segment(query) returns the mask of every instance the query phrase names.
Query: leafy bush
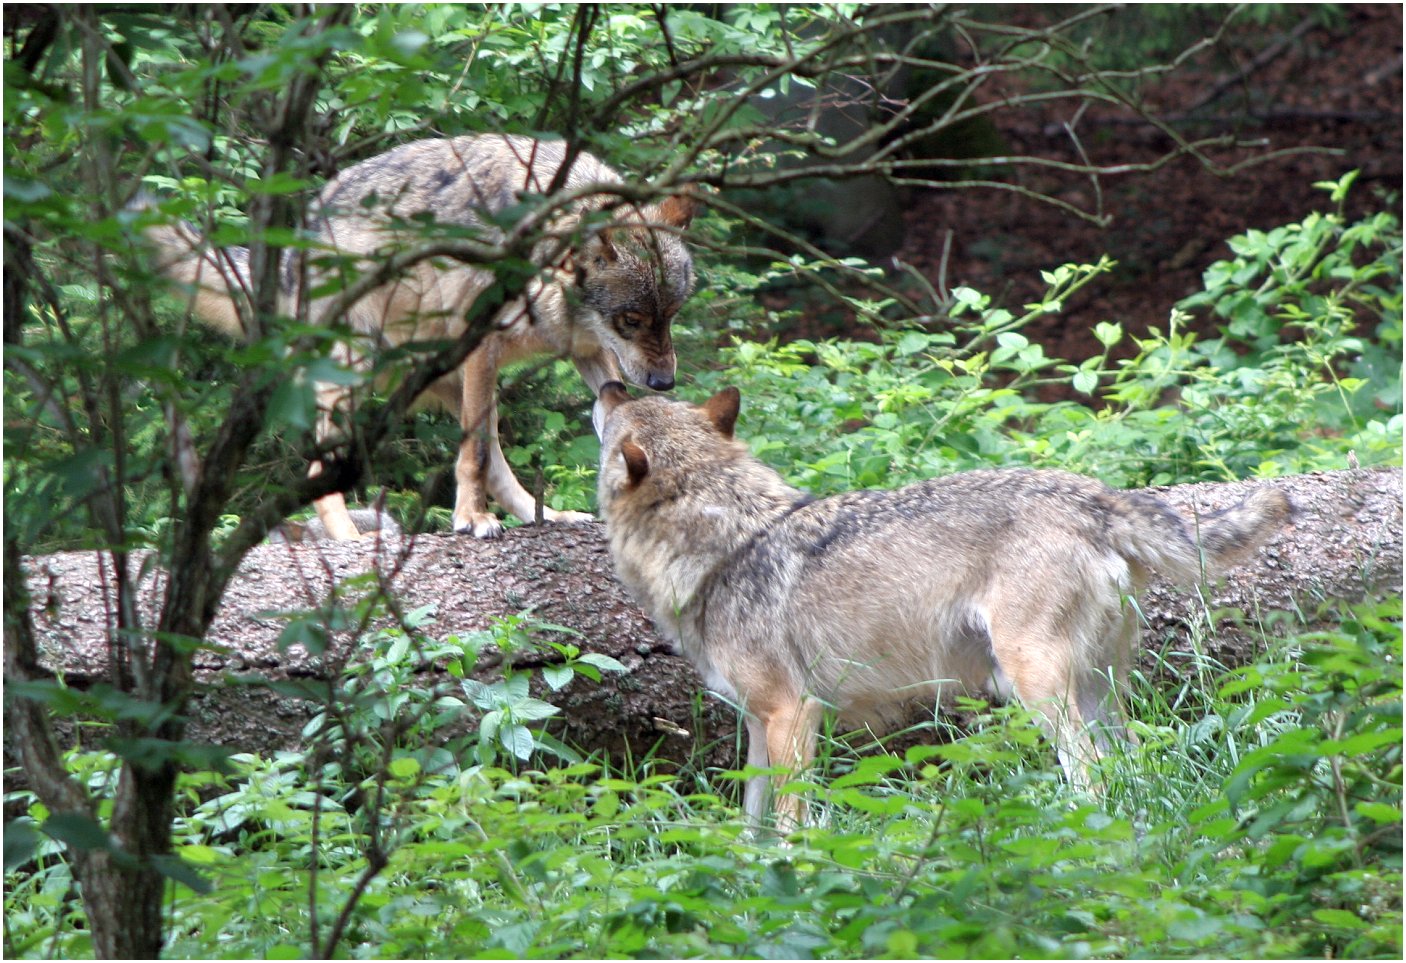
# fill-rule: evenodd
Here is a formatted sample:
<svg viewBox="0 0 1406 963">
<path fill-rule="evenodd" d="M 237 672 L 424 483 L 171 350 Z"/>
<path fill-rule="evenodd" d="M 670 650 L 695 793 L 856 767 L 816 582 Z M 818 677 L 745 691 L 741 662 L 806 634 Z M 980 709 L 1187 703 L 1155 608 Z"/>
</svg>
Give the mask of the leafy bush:
<svg viewBox="0 0 1406 963">
<path fill-rule="evenodd" d="M 1166 330 L 1135 338 L 1114 323 L 1101 322 L 1093 328 L 1104 354 L 1072 363 L 1049 357 L 1019 329 L 1038 315 L 1058 312 L 1066 296 L 1112 264 L 1066 265 L 1046 274 L 1049 294 L 1019 317 L 971 289 L 954 290 L 949 322 L 884 329 L 878 343 L 830 340 L 757 343 L 736 338 L 717 369 L 697 374 L 700 396 L 726 383 L 738 384 L 744 396 L 743 432 L 755 450 L 800 485 L 820 492 L 893 485 L 959 470 L 994 465 L 1035 465 L 1087 472 L 1118 486 L 1267 477 L 1346 466 L 1351 451 L 1363 465 L 1401 463 L 1402 242 L 1399 218 L 1387 210 L 1351 225 L 1339 214 L 1311 214 L 1298 224 L 1230 239 L 1237 258 L 1208 268 L 1203 292 L 1174 307 Z M 1034 388 L 1061 382 L 1098 403 L 1035 401 Z M 1200 338 L 1187 327 L 1199 311 L 1221 322 L 1218 337 Z M 1323 186 L 1340 205 L 1354 175 Z M 1109 349 L 1128 341 L 1134 349 L 1132 358 L 1112 360 Z"/>
</svg>

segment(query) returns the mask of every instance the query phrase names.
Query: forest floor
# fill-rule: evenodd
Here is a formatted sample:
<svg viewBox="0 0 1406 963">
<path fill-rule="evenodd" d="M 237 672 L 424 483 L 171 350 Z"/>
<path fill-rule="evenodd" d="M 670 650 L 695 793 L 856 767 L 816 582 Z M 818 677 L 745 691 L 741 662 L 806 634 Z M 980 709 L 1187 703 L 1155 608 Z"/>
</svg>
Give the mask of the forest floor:
<svg viewBox="0 0 1406 963">
<path fill-rule="evenodd" d="M 1078 361 L 1100 351 L 1090 331 L 1098 321 L 1116 321 L 1135 334 L 1154 326 L 1164 329 L 1174 303 L 1200 290 L 1202 273 L 1212 262 L 1231 256 L 1225 240 L 1251 229 L 1268 230 L 1332 208 L 1326 192 L 1311 185 L 1361 169 L 1347 207 L 1350 215 L 1380 209 L 1386 197 L 1400 210 L 1402 181 L 1402 7 L 1396 4 L 1346 5 L 1330 26 L 1310 7 L 1301 21 L 1268 27 L 1247 24 L 1231 34 L 1218 57 L 1190 61 L 1146 91 L 1149 102 L 1188 140 L 1231 133 L 1258 146 L 1213 154 L 1219 163 L 1296 148 L 1325 148 L 1329 151 L 1287 153 L 1222 177 L 1186 156 L 1153 171 L 1102 177 L 1096 188 L 1087 177 L 1026 171 L 1017 183 L 1092 211 L 1100 205 L 1112 218 L 1102 227 L 1020 194 L 999 190 L 915 190 L 904 199 L 906 234 L 897 256 L 932 281 L 973 287 L 1011 308 L 1037 300 L 1045 289 L 1039 273 L 1067 262 L 1092 263 L 1105 253 L 1117 260 L 1117 268 L 1070 299 L 1062 314 L 1034 322 L 1024 333 L 1045 345 L 1046 354 Z M 1010 152 L 1079 163 L 1079 146 L 1100 166 L 1150 163 L 1172 150 L 1171 140 L 1154 127 L 1095 109 L 1080 118 L 1078 145 L 1063 131 L 1071 106 L 1057 103 L 1044 110 L 1028 107 L 999 114 L 998 129 Z M 802 316 L 792 336 L 863 334 L 839 317 Z"/>
</svg>

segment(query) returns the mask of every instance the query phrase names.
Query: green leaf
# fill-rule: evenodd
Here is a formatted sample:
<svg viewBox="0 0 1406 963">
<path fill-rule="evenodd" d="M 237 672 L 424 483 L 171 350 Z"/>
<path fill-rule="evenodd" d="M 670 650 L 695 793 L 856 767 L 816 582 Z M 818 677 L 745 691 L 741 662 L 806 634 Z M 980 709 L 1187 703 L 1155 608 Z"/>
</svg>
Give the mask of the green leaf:
<svg viewBox="0 0 1406 963">
<path fill-rule="evenodd" d="M 104 740 L 107 749 L 127 762 L 150 769 L 174 763 L 199 771 L 229 772 L 228 762 L 231 752 L 230 748 L 212 744 L 171 740 L 157 737 L 142 737 L 132 738 L 113 735 Z"/>
<path fill-rule="evenodd" d="M 581 654 L 576 661 L 593 666 L 603 671 L 619 673 L 628 673 L 628 668 L 613 657 L 600 653 L 593 653 L 589 652 Z"/>
<path fill-rule="evenodd" d="M 29 180 L 7 173 L 3 180 L 3 193 L 6 198 L 22 203 L 31 203 L 51 197 L 53 192 L 49 186 L 40 181 Z"/>
<path fill-rule="evenodd" d="M 1326 740 L 1319 745 L 1319 751 L 1325 755 L 1342 755 L 1352 757 L 1366 754 L 1382 746 L 1401 746 L 1403 739 L 1403 730 L 1398 728 L 1379 731 L 1360 733 L 1342 740 Z"/>
<path fill-rule="evenodd" d="M 1351 911 L 1334 908 L 1320 908 L 1312 912 L 1312 917 L 1320 922 L 1339 927 L 1353 929 L 1360 929 L 1369 925 Z"/>
<path fill-rule="evenodd" d="M 1188 910 L 1179 918 L 1172 921 L 1168 926 L 1167 931 L 1169 935 L 1178 939 L 1199 942 L 1217 934 L 1224 925 L 1219 917 Z"/>
<path fill-rule="evenodd" d="M 575 672 L 570 666 L 553 664 L 542 667 L 542 675 L 545 682 L 554 690 L 559 690 L 569 683 L 575 676 Z"/>
<path fill-rule="evenodd" d="M 1121 324 L 1104 322 L 1100 322 L 1095 325 L 1093 332 L 1097 340 L 1106 347 L 1111 347 L 1117 344 L 1123 338 L 1123 330 Z"/>
<path fill-rule="evenodd" d="M 293 194 L 310 187 L 309 181 L 294 176 L 287 172 L 276 172 L 271 175 L 250 179 L 246 184 L 246 188 L 251 195 L 278 195 Z"/>
<path fill-rule="evenodd" d="M 52 814 L 41 826 L 43 832 L 72 849 L 81 850 L 107 850 L 111 848 L 111 841 L 106 830 L 90 816 L 74 812 L 58 812 Z"/>
<path fill-rule="evenodd" d="M 926 350 L 930 343 L 930 336 L 923 332 L 914 332 L 910 331 L 903 334 L 899 339 L 895 347 L 896 353 L 900 356 L 909 356 Z"/>
<path fill-rule="evenodd" d="M 307 377 L 314 382 L 327 383 L 342 386 L 356 386 L 365 382 L 365 376 L 357 370 L 338 363 L 330 358 L 316 358 L 306 366 Z"/>
<path fill-rule="evenodd" d="M 226 857 L 216 849 L 207 845 L 197 844 L 188 844 L 180 847 L 179 854 L 185 862 L 197 865 L 214 865 Z"/>
<path fill-rule="evenodd" d="M 1369 802 L 1364 801 L 1356 804 L 1353 808 L 1358 814 L 1375 822 L 1383 825 L 1402 821 L 1402 810 L 1400 806 L 1394 806 L 1383 803 Z"/>
<path fill-rule="evenodd" d="M 1313 183 L 1313 187 L 1330 191 L 1331 200 L 1335 203 L 1343 203 L 1352 185 L 1360 174 L 1360 169 L 1355 169 L 1346 173 L 1337 181 L 1319 181 Z"/>
<path fill-rule="evenodd" d="M 538 721 L 552 717 L 560 712 L 559 708 L 546 702 L 532 698 L 526 698 L 513 703 L 511 711 L 514 718 L 523 721 Z"/>
<path fill-rule="evenodd" d="M 885 816 L 896 816 L 902 814 L 908 805 L 907 801 L 902 795 L 882 796 L 869 795 L 858 789 L 851 788 L 837 791 L 832 794 L 833 799 L 860 812 Z"/>
<path fill-rule="evenodd" d="M 275 389 L 270 399 L 267 411 L 267 420 L 272 430 L 289 429 L 307 431 L 313 429 L 316 413 L 316 394 L 313 382 L 295 376 L 282 381 Z"/>
<path fill-rule="evenodd" d="M 280 651 L 286 651 L 294 645 L 300 645 L 311 655 L 319 655 L 326 651 L 330 641 L 328 631 L 320 616 L 316 615 L 294 616 L 280 633 L 277 644 Z"/>
<path fill-rule="evenodd" d="M 421 770 L 420 763 L 414 757 L 403 756 L 391 760 L 387 767 L 387 771 L 394 779 L 409 780 L 418 776 Z"/>
<path fill-rule="evenodd" d="M 530 731 L 525 725 L 513 724 L 503 728 L 499 732 L 499 739 L 502 745 L 513 755 L 520 760 L 525 761 L 529 759 L 535 745 L 535 741 Z"/>
<path fill-rule="evenodd" d="M 205 894 L 211 891 L 212 883 L 178 856 L 166 854 L 158 854 L 151 857 L 152 866 L 162 875 L 185 886 L 198 894 Z"/>
<path fill-rule="evenodd" d="M 386 662 L 392 664 L 398 664 L 402 662 L 409 651 L 412 639 L 407 635 L 401 632 L 386 653 Z"/>
<path fill-rule="evenodd" d="M 3 835 L 4 865 L 5 871 L 9 872 L 29 861 L 38 849 L 40 838 L 32 820 L 26 818 L 11 821 L 5 824 Z"/>
<path fill-rule="evenodd" d="M 604 819 L 609 819 L 615 816 L 620 807 L 619 795 L 611 790 L 606 790 L 598 796 L 592 808 L 596 815 Z"/>
</svg>

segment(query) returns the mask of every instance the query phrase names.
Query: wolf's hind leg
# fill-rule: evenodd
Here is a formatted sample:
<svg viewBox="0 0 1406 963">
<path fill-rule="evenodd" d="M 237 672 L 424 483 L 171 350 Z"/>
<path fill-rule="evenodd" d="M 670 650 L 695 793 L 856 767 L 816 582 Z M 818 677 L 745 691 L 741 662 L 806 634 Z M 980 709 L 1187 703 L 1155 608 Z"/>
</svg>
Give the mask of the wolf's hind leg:
<svg viewBox="0 0 1406 963">
<path fill-rule="evenodd" d="M 1035 713 L 1055 747 L 1067 780 L 1075 789 L 1088 790 L 1090 786 L 1090 769 L 1097 762 L 1098 753 L 1081 710 L 1075 641 L 1052 631 L 1035 632 L 1018 629 L 998 618 L 993 618 L 991 626 L 993 650 L 1002 669 L 1013 685 L 1014 693 L 1025 707 Z"/>
<path fill-rule="evenodd" d="M 340 541 L 359 540 L 362 536 L 351 516 L 342 493 L 335 492 L 314 501 L 314 507 L 327 533 L 328 539 Z M 316 477 L 322 470 L 321 462 L 317 462 L 310 468 L 309 477 Z"/>
<path fill-rule="evenodd" d="M 329 539 L 343 541 L 360 539 L 361 535 L 348 510 L 344 496 L 341 492 L 333 492 L 314 501 L 314 507 Z M 349 400 L 349 395 L 344 387 L 329 384 L 318 384 L 315 389 L 318 410 L 315 436 L 321 448 L 337 434 L 333 415 L 339 410 L 345 411 Z M 323 462 L 319 460 L 310 464 L 307 477 L 314 478 L 320 476 L 323 470 Z"/>
<path fill-rule="evenodd" d="M 1139 630 L 1136 612 L 1126 603 L 1105 628 L 1101 653 L 1093 665 L 1083 670 L 1077 680 L 1077 701 L 1082 717 L 1091 724 L 1091 736 L 1100 752 L 1106 752 L 1117 742 L 1136 744 L 1138 740 L 1126 727 L 1122 699 L 1128 691 L 1130 667 L 1136 654 Z"/>
</svg>

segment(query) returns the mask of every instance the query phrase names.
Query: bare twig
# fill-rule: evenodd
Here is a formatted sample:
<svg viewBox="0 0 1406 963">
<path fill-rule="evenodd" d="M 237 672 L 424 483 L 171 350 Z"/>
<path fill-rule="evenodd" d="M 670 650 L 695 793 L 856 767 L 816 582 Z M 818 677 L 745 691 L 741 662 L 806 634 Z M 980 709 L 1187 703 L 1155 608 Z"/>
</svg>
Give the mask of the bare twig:
<svg viewBox="0 0 1406 963">
<path fill-rule="evenodd" d="M 1237 72 L 1221 79 L 1183 110 L 1186 115 L 1193 114 L 1218 99 L 1230 88 L 1243 83 L 1253 74 L 1275 60 L 1314 27 L 1318 19 L 1316 13 L 1306 16 L 1286 35 L 1263 49 Z"/>
</svg>

